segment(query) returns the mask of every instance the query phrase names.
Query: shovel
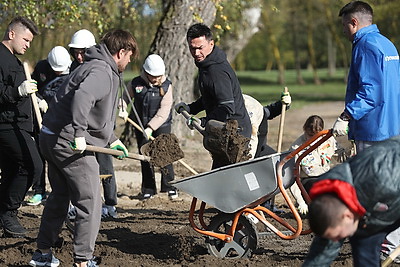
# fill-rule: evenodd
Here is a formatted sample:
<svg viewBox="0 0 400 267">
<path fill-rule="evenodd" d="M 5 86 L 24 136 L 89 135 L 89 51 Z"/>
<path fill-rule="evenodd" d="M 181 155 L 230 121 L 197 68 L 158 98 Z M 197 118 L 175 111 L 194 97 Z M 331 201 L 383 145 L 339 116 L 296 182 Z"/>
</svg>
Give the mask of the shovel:
<svg viewBox="0 0 400 267">
<path fill-rule="evenodd" d="M 196 171 L 180 158 L 180 159 L 176 160 L 189 170 L 192 174 L 196 175 L 199 173 Z M 128 117 L 127 120 L 130 123 L 138 130 L 142 132 L 142 130 L 140 126 L 138 124 Z M 149 150 L 150 143 L 148 143 L 143 146 L 142 145 L 141 152 L 145 155 L 144 150 Z M 152 136 L 149 136 L 149 139 L 152 141 L 156 139 Z"/>
<path fill-rule="evenodd" d="M 101 153 L 107 154 L 115 156 L 120 156 L 124 154 L 123 151 L 121 151 L 113 149 L 100 147 L 89 145 L 87 145 L 86 148 L 87 151 Z M 128 158 L 137 160 L 146 161 L 150 161 L 151 159 L 150 157 L 138 154 L 132 153 L 128 153 Z"/>
</svg>

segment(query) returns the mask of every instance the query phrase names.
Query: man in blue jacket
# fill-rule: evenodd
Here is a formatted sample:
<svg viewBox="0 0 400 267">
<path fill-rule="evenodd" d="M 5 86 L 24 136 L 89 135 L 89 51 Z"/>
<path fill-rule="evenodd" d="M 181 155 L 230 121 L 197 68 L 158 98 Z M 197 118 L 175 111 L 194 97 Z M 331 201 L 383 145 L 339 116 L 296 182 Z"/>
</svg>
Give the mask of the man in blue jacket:
<svg viewBox="0 0 400 267">
<path fill-rule="evenodd" d="M 400 136 L 396 136 L 366 149 L 342 164 L 337 166 L 326 173 L 313 185 L 310 191 L 311 202 L 309 208 L 309 219 L 311 228 L 317 236 L 313 240 L 309 253 L 303 266 L 330 266 L 332 262 L 338 255 L 344 240 L 348 237 L 352 248 L 353 266 L 380 266 L 380 260 L 379 253 L 381 245 L 387 234 L 400 226 Z"/>
<path fill-rule="evenodd" d="M 399 58 L 398 52 L 393 44 L 385 37 L 381 35 L 376 25 L 372 24 L 373 16 L 373 11 L 370 5 L 361 1 L 353 1 L 344 6 L 339 12 L 339 16 L 342 17 L 343 31 L 353 45 L 352 54 L 352 59 L 348 79 L 345 101 L 345 109 L 334 124 L 333 131 L 335 135 L 346 135 L 348 132 L 348 138 L 355 141 L 357 152 L 377 142 L 387 139 L 400 133 L 400 108 L 399 93 L 400 89 Z"/>
</svg>

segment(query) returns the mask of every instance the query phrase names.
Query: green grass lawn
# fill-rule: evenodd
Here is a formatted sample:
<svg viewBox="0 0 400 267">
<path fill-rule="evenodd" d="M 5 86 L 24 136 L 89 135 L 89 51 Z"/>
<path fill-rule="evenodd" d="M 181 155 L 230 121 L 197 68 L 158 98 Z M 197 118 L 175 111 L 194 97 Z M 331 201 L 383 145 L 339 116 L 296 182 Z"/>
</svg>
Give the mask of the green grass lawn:
<svg viewBox="0 0 400 267">
<path fill-rule="evenodd" d="M 237 72 L 241 87 L 244 93 L 252 96 L 262 103 L 263 105 L 267 105 L 280 99 L 281 92 L 283 91 L 285 86 L 287 86 L 292 97 L 292 108 L 299 108 L 310 103 L 329 101 L 344 101 L 345 91 L 346 85 L 344 81 L 345 74 L 343 69 L 338 69 L 332 77 L 329 77 L 326 69 L 320 69 L 318 72 L 319 79 L 321 80 L 321 85 L 315 85 L 313 82 L 313 75 L 311 71 L 306 70 L 302 70 L 302 76 L 306 84 L 304 85 L 300 85 L 296 83 L 296 75 L 295 70 L 285 70 L 285 85 L 279 85 L 277 82 L 277 71 L 241 71 Z M 124 79 L 126 83 L 139 74 L 127 70 L 124 74 Z"/>
<path fill-rule="evenodd" d="M 267 105 L 280 99 L 280 95 L 286 85 L 291 95 L 293 103 L 291 108 L 298 108 L 311 103 L 329 101 L 344 101 L 346 85 L 344 81 L 344 70 L 339 70 L 331 77 L 328 76 L 327 70 L 319 70 L 318 75 L 322 85 L 316 85 L 313 83 L 312 72 L 304 70 L 301 72 L 306 85 L 300 85 L 296 83 L 296 76 L 294 70 L 287 70 L 285 73 L 285 85 L 277 85 L 277 71 L 244 71 L 236 72 L 240 81 L 243 92 L 254 97 L 264 105 Z"/>
</svg>

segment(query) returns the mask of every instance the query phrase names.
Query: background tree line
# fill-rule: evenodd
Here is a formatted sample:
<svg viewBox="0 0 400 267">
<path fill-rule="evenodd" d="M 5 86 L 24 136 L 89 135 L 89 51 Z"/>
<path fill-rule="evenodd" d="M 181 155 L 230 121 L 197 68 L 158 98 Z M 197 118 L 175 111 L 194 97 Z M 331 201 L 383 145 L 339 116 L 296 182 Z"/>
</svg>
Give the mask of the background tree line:
<svg viewBox="0 0 400 267">
<path fill-rule="evenodd" d="M 131 31 L 138 42 L 141 53 L 141 57 L 130 65 L 131 71 L 139 71 L 145 57 L 150 53 L 157 53 L 164 58 L 168 75 L 174 85 L 174 102 L 185 101 L 190 102 L 194 99 L 195 77 L 197 71 L 188 50 L 185 37 L 187 29 L 194 23 L 203 22 L 213 29 L 218 44 L 227 54 L 228 58 L 236 70 L 278 70 L 277 84 L 285 85 L 285 69 L 296 69 L 297 83 L 305 83 L 301 75 L 302 69 L 306 68 L 313 71 L 313 82 L 319 85 L 318 68 L 327 68 L 332 75 L 337 68 L 348 68 L 351 51 L 351 43 L 343 37 L 341 21 L 338 15 L 340 9 L 349 0 L 167 0 L 43 0 L 3 0 L 0 4 L 0 24 L 3 31 L 14 15 L 25 15 L 34 20 L 40 27 L 41 35 L 35 38 L 29 51 L 23 58 L 33 65 L 39 60 L 46 57 L 51 48 L 57 45 L 67 46 L 73 33 L 85 27 L 94 33 L 98 42 L 107 29 L 122 28 Z M 381 32 L 399 47 L 400 34 L 398 25 L 400 9 L 400 1 L 392 0 L 368 0 L 374 10 L 374 20 Z M 179 118 L 175 124 L 175 131 L 179 133 L 185 126 Z"/>
</svg>

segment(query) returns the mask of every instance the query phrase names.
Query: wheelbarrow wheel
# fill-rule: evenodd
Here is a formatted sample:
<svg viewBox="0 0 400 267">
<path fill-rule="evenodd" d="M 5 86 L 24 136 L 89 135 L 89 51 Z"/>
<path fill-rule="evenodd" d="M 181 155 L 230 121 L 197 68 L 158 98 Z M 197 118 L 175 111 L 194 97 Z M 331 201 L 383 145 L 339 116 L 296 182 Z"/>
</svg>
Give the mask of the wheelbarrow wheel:
<svg viewBox="0 0 400 267">
<path fill-rule="evenodd" d="M 257 245 L 258 237 L 257 231 L 252 223 L 244 216 L 240 216 L 234 235 L 233 240 L 228 243 L 224 241 L 217 238 L 211 237 L 207 237 L 206 240 L 207 247 L 210 254 L 219 258 L 228 258 L 232 259 L 241 258 L 247 258 L 251 256 L 252 251 L 256 249 Z M 212 231 L 216 233 L 228 233 L 232 225 L 234 214 L 230 214 L 220 213 L 212 218 L 209 225 L 208 230 Z"/>
</svg>

